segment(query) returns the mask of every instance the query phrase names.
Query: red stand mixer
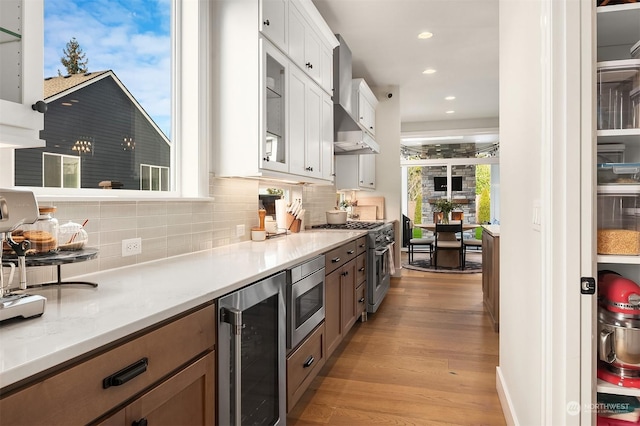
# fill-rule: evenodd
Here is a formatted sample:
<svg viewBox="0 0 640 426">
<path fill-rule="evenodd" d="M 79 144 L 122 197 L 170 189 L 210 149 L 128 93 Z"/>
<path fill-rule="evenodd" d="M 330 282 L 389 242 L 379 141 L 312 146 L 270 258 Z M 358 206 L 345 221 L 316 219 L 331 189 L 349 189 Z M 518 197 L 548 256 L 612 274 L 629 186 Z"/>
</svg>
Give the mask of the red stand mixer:
<svg viewBox="0 0 640 426">
<path fill-rule="evenodd" d="M 633 281 L 624 277 L 614 271 L 600 271 L 598 277 L 598 364 L 597 377 L 603 380 L 616 385 L 626 387 L 640 388 L 640 286 Z"/>
</svg>

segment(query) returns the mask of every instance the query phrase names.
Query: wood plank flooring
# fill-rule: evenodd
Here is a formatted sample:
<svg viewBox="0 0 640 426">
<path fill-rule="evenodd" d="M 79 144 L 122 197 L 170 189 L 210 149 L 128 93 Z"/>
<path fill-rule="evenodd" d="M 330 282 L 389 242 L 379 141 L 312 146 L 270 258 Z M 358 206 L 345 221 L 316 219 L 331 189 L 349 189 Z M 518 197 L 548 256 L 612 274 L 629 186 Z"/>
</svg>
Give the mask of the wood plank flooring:
<svg viewBox="0 0 640 426">
<path fill-rule="evenodd" d="M 494 333 L 482 305 L 481 274 L 437 274 L 402 269 L 402 277 L 392 279 L 391 288 L 379 310 L 364 323 L 358 322 L 313 382 L 305 394 L 286 419 L 289 425 L 505 425 L 496 390 L 495 368 L 498 364 L 498 334 Z"/>
</svg>

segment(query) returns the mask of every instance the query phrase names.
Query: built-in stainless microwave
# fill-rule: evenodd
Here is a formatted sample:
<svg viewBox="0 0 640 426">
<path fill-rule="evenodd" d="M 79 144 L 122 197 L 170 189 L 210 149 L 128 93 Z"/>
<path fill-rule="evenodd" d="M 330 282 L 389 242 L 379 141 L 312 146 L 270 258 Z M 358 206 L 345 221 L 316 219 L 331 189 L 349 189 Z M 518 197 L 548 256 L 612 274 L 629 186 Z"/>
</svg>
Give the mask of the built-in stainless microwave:
<svg viewBox="0 0 640 426">
<path fill-rule="evenodd" d="M 287 349 L 293 349 L 312 331 L 325 319 L 325 288 L 324 284 L 325 272 L 325 256 L 320 255 L 287 271 L 287 294 L 286 298 L 287 308 Z"/>
</svg>

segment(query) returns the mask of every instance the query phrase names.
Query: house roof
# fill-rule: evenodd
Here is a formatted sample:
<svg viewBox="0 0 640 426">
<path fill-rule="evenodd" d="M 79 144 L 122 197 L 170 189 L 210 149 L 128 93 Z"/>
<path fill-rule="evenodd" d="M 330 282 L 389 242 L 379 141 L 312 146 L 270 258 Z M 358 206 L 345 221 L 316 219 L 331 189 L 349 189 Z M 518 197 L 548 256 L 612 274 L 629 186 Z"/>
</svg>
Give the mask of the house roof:
<svg viewBox="0 0 640 426">
<path fill-rule="evenodd" d="M 44 97 L 46 99 L 66 91 L 74 87 L 82 84 L 90 80 L 109 72 L 110 71 L 100 71 L 96 72 L 90 72 L 78 74 L 74 74 L 65 76 L 53 77 L 45 78 L 44 85 Z"/>
<path fill-rule="evenodd" d="M 45 78 L 44 85 L 44 93 L 45 101 L 49 103 L 103 79 L 111 77 L 131 101 L 133 104 L 143 115 L 161 136 L 167 145 L 171 145 L 171 141 L 167 137 L 145 110 L 119 79 L 111 69 L 105 71 L 89 72 L 82 74 L 76 74 L 58 77 L 53 77 Z"/>
</svg>

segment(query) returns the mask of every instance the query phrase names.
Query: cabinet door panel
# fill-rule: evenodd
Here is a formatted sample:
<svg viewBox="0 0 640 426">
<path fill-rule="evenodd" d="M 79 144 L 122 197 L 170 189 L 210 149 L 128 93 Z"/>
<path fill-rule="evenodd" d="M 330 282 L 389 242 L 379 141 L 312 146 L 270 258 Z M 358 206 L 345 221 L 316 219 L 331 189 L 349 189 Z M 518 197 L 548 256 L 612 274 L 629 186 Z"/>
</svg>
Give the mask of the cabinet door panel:
<svg viewBox="0 0 640 426">
<path fill-rule="evenodd" d="M 213 351 L 208 354 L 145 394 L 131 404 L 126 411 L 127 425 L 145 418 L 149 424 L 158 426 L 187 425 L 197 426 L 214 424 L 214 385 L 215 381 L 214 374 L 215 357 Z"/>
<path fill-rule="evenodd" d="M 287 17 L 286 0 L 261 0 L 261 15 L 259 25 L 260 31 L 264 34 L 278 47 L 284 51 L 287 49 L 285 24 Z"/>
<path fill-rule="evenodd" d="M 306 86 L 305 81 L 307 77 L 300 71 L 291 66 L 289 76 L 289 139 L 290 161 L 290 173 L 300 174 L 304 174 L 305 162 L 305 98 Z"/>
<path fill-rule="evenodd" d="M 357 312 L 356 291 L 356 260 L 352 260 L 343 266 L 341 276 L 341 324 L 343 337 L 349 330 L 355 324 Z"/>
<path fill-rule="evenodd" d="M 321 75 L 322 66 L 321 59 L 321 53 L 320 40 L 311 28 L 307 27 L 305 33 L 305 43 L 304 68 L 307 72 L 318 84 L 322 84 Z"/>
<path fill-rule="evenodd" d="M 322 155 L 321 136 L 322 92 L 318 86 L 310 82 L 307 86 L 305 104 L 305 116 L 306 132 L 305 155 L 306 159 L 305 164 L 305 168 L 306 174 L 315 177 L 322 177 L 321 162 Z"/>
<path fill-rule="evenodd" d="M 333 167 L 334 147 L 333 111 L 333 102 L 331 98 L 328 94 L 323 94 L 321 120 L 322 118 L 321 145 L 322 156 L 321 163 L 321 168 L 322 178 L 328 180 L 333 181 L 334 171 Z"/>
<path fill-rule="evenodd" d="M 341 318 L 340 298 L 341 300 L 341 275 L 342 269 L 340 268 L 325 276 L 325 328 L 327 355 L 328 358 L 340 343 L 342 335 L 341 330 L 342 330 L 340 316 Z"/>
<path fill-rule="evenodd" d="M 305 52 L 304 53 L 305 45 L 305 23 L 304 19 L 296 7 L 290 4 L 289 11 L 289 17 L 288 21 L 289 27 L 289 39 L 288 48 L 289 56 L 293 62 L 301 68 L 304 66 Z"/>
</svg>

